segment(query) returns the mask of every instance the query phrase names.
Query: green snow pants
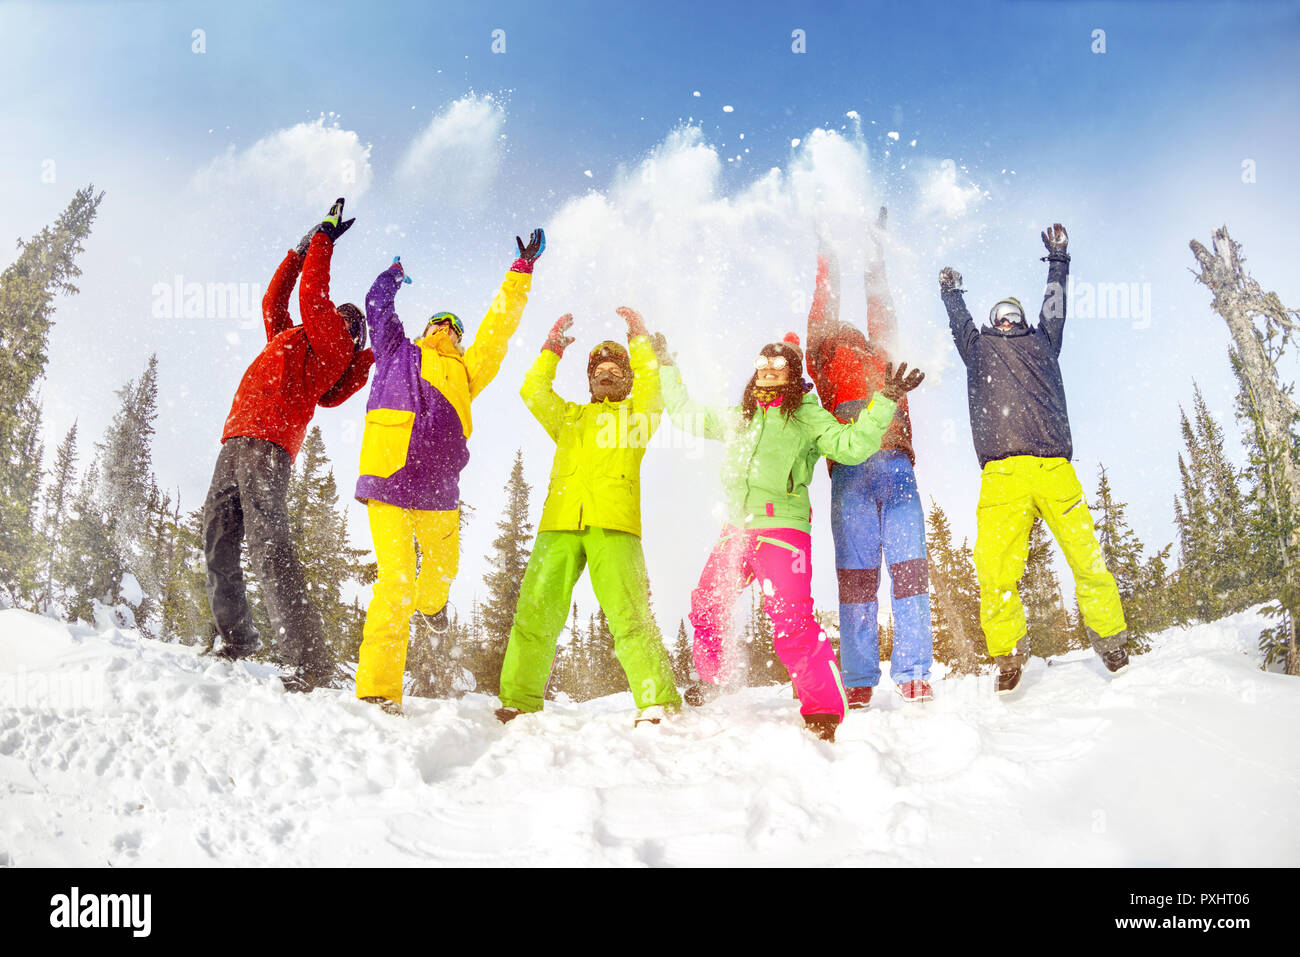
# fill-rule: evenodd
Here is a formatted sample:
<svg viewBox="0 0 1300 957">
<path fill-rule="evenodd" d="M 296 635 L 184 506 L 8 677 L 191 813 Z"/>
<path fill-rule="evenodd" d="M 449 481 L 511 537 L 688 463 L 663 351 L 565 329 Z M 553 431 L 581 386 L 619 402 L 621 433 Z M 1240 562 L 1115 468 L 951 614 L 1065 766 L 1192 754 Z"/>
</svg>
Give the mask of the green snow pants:
<svg viewBox="0 0 1300 957">
<path fill-rule="evenodd" d="M 609 623 L 615 654 L 626 676 L 638 710 L 657 705 L 676 707 L 682 703 L 674 682 L 670 660 L 649 606 L 649 585 L 640 538 L 630 533 L 590 527 L 580 531 L 540 531 L 527 565 L 503 663 L 500 685 L 501 704 L 527 712 L 540 711 L 556 652 L 557 640 L 567 621 L 573 589 L 585 566 L 589 567 L 592 587 Z"/>
<path fill-rule="evenodd" d="M 977 539 L 973 554 L 980 590 L 980 616 L 989 652 L 993 657 L 1009 655 L 1026 632 L 1026 615 L 1017 589 L 1028 558 L 1028 543 L 1034 519 L 1041 516 L 1063 551 L 1074 577 L 1077 601 L 1085 623 L 1102 641 L 1125 630 L 1126 626 L 1116 582 L 1106 568 L 1080 482 L 1068 459 L 1030 456 L 1013 456 L 988 462 L 984 467 L 977 511 Z"/>
</svg>

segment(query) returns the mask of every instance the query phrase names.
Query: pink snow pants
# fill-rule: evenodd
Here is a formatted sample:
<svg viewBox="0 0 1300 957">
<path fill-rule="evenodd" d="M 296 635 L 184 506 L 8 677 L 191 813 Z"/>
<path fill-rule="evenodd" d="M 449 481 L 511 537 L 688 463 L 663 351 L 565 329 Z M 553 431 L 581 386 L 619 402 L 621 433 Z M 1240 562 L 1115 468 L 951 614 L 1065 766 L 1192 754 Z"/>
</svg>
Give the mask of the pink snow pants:
<svg viewBox="0 0 1300 957">
<path fill-rule="evenodd" d="M 763 591 L 765 608 L 774 625 L 774 650 L 790 674 L 804 714 L 834 714 L 843 719 L 847 702 L 832 646 L 813 616 L 811 589 L 810 533 L 787 528 L 742 530 L 727 525 L 710 555 L 692 597 L 690 619 L 695 632 L 693 654 L 696 669 L 702 682 L 718 683 L 724 679 L 723 642 L 731 623 L 735 603 L 741 591 L 757 578 Z"/>
</svg>

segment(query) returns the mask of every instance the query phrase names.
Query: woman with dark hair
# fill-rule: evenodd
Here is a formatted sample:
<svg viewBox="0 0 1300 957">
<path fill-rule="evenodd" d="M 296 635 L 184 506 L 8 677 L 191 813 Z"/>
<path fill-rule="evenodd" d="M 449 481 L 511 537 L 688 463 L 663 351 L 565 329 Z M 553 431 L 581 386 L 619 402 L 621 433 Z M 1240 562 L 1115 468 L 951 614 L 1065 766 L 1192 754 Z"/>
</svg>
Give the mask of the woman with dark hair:
<svg viewBox="0 0 1300 957">
<path fill-rule="evenodd" d="M 676 428 L 728 444 L 722 474 L 728 509 L 728 520 L 693 592 L 690 618 L 695 632 L 693 656 L 700 683 L 687 689 L 686 703 L 700 705 L 729 677 L 722 657 L 725 636 L 739 592 L 756 578 L 762 585 L 765 609 L 774 623 L 774 651 L 790 673 L 806 725 L 820 738 L 831 741 L 846 709 L 845 693 L 831 645 L 813 616 L 810 551 L 811 513 L 807 489 L 817 461 L 823 456 L 848 464 L 860 464 L 877 451 L 899 401 L 925 377 L 918 369 L 908 374 L 906 364 L 888 368 L 885 385 L 854 421 L 843 424 L 823 408 L 799 375 L 804 361 L 797 336 L 790 332 L 783 341 L 763 346 L 738 408 L 716 409 L 691 401 L 661 334 L 655 340 L 665 406 Z"/>
</svg>

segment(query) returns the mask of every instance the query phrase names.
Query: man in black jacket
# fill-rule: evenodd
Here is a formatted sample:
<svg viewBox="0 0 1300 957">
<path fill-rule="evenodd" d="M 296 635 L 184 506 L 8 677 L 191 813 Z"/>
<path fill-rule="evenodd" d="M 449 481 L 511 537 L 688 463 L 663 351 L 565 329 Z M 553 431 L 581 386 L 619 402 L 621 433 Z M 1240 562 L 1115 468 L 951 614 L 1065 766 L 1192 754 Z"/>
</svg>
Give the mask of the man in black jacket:
<svg viewBox="0 0 1300 957">
<path fill-rule="evenodd" d="M 1048 253 L 1048 281 L 1037 327 L 1029 327 L 1018 299 L 1000 299 L 990 311 L 988 324 L 978 330 L 963 300 L 960 273 L 947 266 L 940 272 L 940 287 L 955 342 L 968 371 L 968 400 L 975 450 L 983 471 L 977 515 L 977 538 L 974 555 L 981 596 L 981 621 L 990 653 L 1000 666 L 997 694 L 1008 694 L 1017 687 L 1027 657 L 1026 618 L 1017 588 L 1027 560 L 1029 535 L 1035 518 L 1041 517 L 1058 541 L 1073 572 L 1078 603 L 1094 647 L 1109 671 L 1116 672 L 1128 665 L 1126 625 L 1115 580 L 1107 570 L 1079 481 L 1070 462 L 1073 448 L 1059 359 L 1066 313 L 1066 285 L 1069 270 L 1068 237 L 1060 223 L 1041 234 Z"/>
</svg>

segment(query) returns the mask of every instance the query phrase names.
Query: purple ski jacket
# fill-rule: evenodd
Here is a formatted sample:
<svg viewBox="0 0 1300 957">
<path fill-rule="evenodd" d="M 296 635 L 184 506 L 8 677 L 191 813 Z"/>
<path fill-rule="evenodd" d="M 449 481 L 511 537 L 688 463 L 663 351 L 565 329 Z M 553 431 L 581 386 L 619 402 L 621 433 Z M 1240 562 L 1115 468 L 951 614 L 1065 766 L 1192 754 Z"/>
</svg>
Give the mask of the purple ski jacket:
<svg viewBox="0 0 1300 957">
<path fill-rule="evenodd" d="M 375 361 L 366 415 L 355 498 L 364 503 L 373 500 L 409 509 L 444 511 L 459 508 L 459 475 L 470 458 L 467 441 L 472 431 L 470 403 L 497 374 L 522 315 L 531 283 L 531 274 L 511 268 L 470 345 L 462 356 L 444 327 L 416 341 L 408 340 L 393 304 L 403 276 L 398 264 L 378 275 L 366 297 L 366 315 Z"/>
</svg>

